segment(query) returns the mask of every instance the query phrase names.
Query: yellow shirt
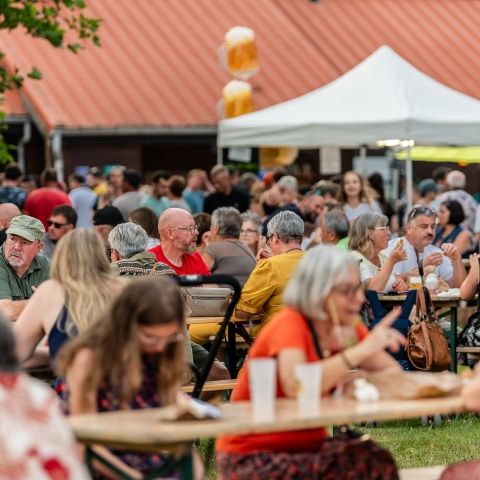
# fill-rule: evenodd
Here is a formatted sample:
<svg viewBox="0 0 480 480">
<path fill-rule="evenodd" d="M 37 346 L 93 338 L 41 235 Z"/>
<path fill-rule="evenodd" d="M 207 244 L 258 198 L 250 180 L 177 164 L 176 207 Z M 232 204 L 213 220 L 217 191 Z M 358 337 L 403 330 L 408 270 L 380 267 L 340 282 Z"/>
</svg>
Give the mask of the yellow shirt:
<svg viewBox="0 0 480 480">
<path fill-rule="evenodd" d="M 297 249 L 262 260 L 256 266 L 250 275 L 242 290 L 241 297 L 236 307 L 241 310 L 251 314 L 264 313 L 263 325 L 270 319 L 272 315 L 280 310 L 283 304 L 283 296 L 286 286 L 298 263 L 304 255 L 303 251 Z"/>
</svg>

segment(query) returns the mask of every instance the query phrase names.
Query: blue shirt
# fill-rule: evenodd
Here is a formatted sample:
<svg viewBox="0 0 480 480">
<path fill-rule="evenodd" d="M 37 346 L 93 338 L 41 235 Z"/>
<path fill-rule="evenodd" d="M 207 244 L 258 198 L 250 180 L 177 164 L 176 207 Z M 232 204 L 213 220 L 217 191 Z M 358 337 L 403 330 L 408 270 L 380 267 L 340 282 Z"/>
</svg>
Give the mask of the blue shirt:
<svg viewBox="0 0 480 480">
<path fill-rule="evenodd" d="M 73 206 L 78 216 L 76 227 L 89 228 L 93 227 L 92 217 L 93 219 L 93 210 L 97 197 L 97 196 L 89 187 L 79 187 L 70 191 L 69 196 Z"/>
<path fill-rule="evenodd" d="M 204 211 L 204 206 L 205 192 L 202 190 L 195 190 L 185 189 L 182 194 L 183 198 L 188 204 L 191 208 L 192 214 L 201 213 Z"/>
<path fill-rule="evenodd" d="M 166 197 L 162 197 L 158 199 L 152 196 L 146 196 L 141 202 L 141 206 L 145 206 L 149 208 L 154 211 L 157 217 L 165 210 L 170 207 L 170 202 Z"/>
</svg>

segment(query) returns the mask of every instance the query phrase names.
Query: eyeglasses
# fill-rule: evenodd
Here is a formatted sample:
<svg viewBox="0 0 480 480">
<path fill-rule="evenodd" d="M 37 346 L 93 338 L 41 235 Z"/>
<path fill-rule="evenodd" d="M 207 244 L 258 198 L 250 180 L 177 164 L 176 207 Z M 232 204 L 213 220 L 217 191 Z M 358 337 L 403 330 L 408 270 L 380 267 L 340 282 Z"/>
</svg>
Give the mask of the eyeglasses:
<svg viewBox="0 0 480 480">
<path fill-rule="evenodd" d="M 172 344 L 180 342 L 184 340 L 183 334 L 178 332 L 166 337 L 164 337 L 149 335 L 139 330 L 138 332 L 138 336 L 141 342 L 150 347 L 165 347 Z"/>
<path fill-rule="evenodd" d="M 257 230 L 253 229 L 241 229 L 240 232 L 242 234 L 249 234 L 258 233 Z"/>
<path fill-rule="evenodd" d="M 364 284 L 362 283 L 357 284 L 359 285 L 355 285 L 344 283 L 346 284 L 340 284 L 333 287 L 332 290 L 334 292 L 347 297 L 352 297 L 357 293 L 364 290 Z"/>
<path fill-rule="evenodd" d="M 437 216 L 437 215 L 436 211 L 432 208 L 428 206 L 418 205 L 419 206 L 414 206 L 410 212 L 408 213 L 408 217 L 406 217 L 410 220 L 415 218 L 420 215 L 433 216 Z"/>
<path fill-rule="evenodd" d="M 269 246 L 270 246 L 270 245 L 272 238 L 277 234 L 273 233 L 275 234 L 271 234 L 271 235 L 266 237 L 266 245 Z"/>
<path fill-rule="evenodd" d="M 379 227 L 374 227 L 370 229 L 377 230 L 388 231 L 388 232 L 390 231 L 390 227 L 388 226 L 377 226 Z"/>
<path fill-rule="evenodd" d="M 67 225 L 69 224 L 67 223 L 61 223 L 55 222 L 51 220 L 48 220 L 47 222 L 48 226 L 53 226 L 58 229 Z"/>
<path fill-rule="evenodd" d="M 199 231 L 197 225 L 192 225 L 194 226 L 180 227 L 170 227 L 170 229 L 174 229 L 181 230 L 189 231 L 192 234 Z"/>
</svg>

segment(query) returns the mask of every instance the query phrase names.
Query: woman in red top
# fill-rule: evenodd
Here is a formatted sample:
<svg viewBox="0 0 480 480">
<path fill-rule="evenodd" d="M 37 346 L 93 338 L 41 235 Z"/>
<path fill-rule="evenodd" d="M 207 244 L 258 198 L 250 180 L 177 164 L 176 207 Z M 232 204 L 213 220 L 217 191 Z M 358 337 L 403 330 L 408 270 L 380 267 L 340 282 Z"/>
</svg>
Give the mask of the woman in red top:
<svg viewBox="0 0 480 480">
<path fill-rule="evenodd" d="M 404 337 L 390 326 L 398 315 L 397 311 L 393 312 L 368 334 L 358 315 L 364 301 L 357 261 L 347 252 L 333 247 L 317 247 L 309 251 L 299 264 L 286 290 L 284 297 L 285 307 L 273 317 L 261 332 L 250 350 L 248 358 L 273 357 L 277 359 L 277 398 L 296 396 L 295 365 L 322 360 L 322 394 L 327 395 L 354 368 L 372 371 L 387 369 L 400 372 L 400 366 L 384 349 L 396 350 L 405 343 Z M 237 436 L 222 436 L 217 443 L 217 469 L 221 479 L 256 479 L 333 478 L 339 463 L 332 460 L 331 447 L 327 463 L 324 452 L 328 442 L 324 428 L 308 430 Z M 232 401 L 250 400 L 248 369 L 243 367 L 232 395 Z M 367 464 L 371 461 L 368 454 L 362 461 L 366 464 L 363 470 L 370 474 L 351 477 L 365 479 L 398 477 L 392 460 L 392 471 L 375 476 Z M 359 468 L 355 465 L 342 465 L 342 478 L 349 478 L 345 469 Z"/>
</svg>

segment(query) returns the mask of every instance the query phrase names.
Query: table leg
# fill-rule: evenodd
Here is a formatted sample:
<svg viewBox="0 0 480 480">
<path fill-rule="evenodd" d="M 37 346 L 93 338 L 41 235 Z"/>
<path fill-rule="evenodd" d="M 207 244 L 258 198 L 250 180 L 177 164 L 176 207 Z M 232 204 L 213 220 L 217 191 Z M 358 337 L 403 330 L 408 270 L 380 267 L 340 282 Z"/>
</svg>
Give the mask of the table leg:
<svg viewBox="0 0 480 480">
<path fill-rule="evenodd" d="M 451 328 L 450 333 L 450 339 L 451 361 L 451 371 L 455 373 L 457 372 L 457 354 L 456 350 L 457 346 L 457 306 L 452 306 L 450 309 Z"/>
<path fill-rule="evenodd" d="M 228 339 L 227 346 L 228 368 L 229 372 L 232 379 L 236 378 L 237 374 L 236 367 L 236 327 L 234 322 L 229 322 L 228 327 Z"/>
</svg>

